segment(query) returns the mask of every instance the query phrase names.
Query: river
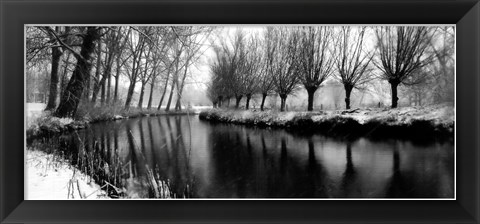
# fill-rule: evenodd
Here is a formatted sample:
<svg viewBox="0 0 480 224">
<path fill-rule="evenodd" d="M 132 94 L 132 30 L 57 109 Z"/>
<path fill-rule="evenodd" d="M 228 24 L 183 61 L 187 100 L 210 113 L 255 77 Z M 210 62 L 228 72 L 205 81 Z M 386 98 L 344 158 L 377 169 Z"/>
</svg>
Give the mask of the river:
<svg viewBox="0 0 480 224">
<path fill-rule="evenodd" d="M 70 159 L 72 163 L 91 176 L 102 185 L 106 181 L 116 187 L 109 190 L 113 194 L 120 192 L 123 197 L 144 198 L 158 197 L 159 193 L 151 187 L 167 190 L 168 195 L 179 198 L 187 197 L 192 198 L 454 198 L 454 146 L 452 142 L 414 142 L 402 139 L 374 140 L 366 138 L 358 138 L 354 140 L 338 139 L 316 134 L 302 135 L 287 130 L 258 128 L 227 124 L 216 124 L 199 120 L 197 116 L 176 115 L 138 118 L 91 124 L 88 128 L 53 138 L 39 139 L 28 145 L 48 151 L 52 149 Z M 158 182 L 152 183 L 152 178 Z"/>
</svg>

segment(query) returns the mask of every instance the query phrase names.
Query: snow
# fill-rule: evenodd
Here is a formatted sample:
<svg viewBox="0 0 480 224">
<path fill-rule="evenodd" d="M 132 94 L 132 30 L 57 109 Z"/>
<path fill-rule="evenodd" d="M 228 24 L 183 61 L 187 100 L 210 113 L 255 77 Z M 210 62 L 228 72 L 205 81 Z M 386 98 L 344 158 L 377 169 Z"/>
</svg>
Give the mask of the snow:
<svg viewBox="0 0 480 224">
<path fill-rule="evenodd" d="M 404 126 L 410 131 L 414 131 L 420 127 L 429 128 L 433 132 L 444 133 L 448 132 L 453 133 L 455 120 L 454 107 L 448 104 L 439 104 L 420 107 L 405 107 L 392 109 L 388 108 L 358 108 L 346 110 L 330 111 L 311 111 L 313 112 L 299 111 L 280 112 L 273 110 L 266 111 L 244 110 L 233 110 L 213 109 L 200 113 L 200 119 L 243 124 L 256 125 L 277 126 L 281 127 L 286 126 L 300 126 L 304 124 L 320 125 L 325 124 L 324 129 L 329 125 L 336 124 L 335 127 L 343 127 L 338 130 L 344 131 L 349 128 L 348 125 L 353 125 L 356 121 L 361 127 L 365 127 L 364 131 L 371 130 L 369 125 L 380 125 L 387 127 L 401 128 L 405 131 Z M 354 121 L 354 123 L 348 122 L 348 120 Z"/>
<path fill-rule="evenodd" d="M 373 119 L 385 121 L 388 121 L 399 124 L 406 124 L 410 123 L 415 120 L 423 120 L 432 121 L 437 124 L 449 124 L 454 122 L 454 111 L 453 107 L 443 104 L 438 105 L 419 107 L 406 107 L 391 109 L 356 109 L 354 112 L 340 115 L 346 117 L 350 117 L 356 120 L 361 124 Z"/>
<path fill-rule="evenodd" d="M 124 119 L 124 117 L 120 115 L 114 115 L 113 118 L 113 120 L 117 120 Z"/>
<path fill-rule="evenodd" d="M 26 183 L 25 200 L 54 200 L 77 199 L 108 199 L 105 192 L 101 188 L 99 185 L 95 184 L 91 178 L 70 165 L 68 162 L 58 156 L 40 151 L 36 150 L 26 150 Z"/>
<path fill-rule="evenodd" d="M 46 104 L 42 103 L 27 103 L 26 106 L 26 116 L 27 114 L 26 121 L 27 127 L 30 126 L 31 122 L 42 116 L 44 110 L 46 106 Z"/>
</svg>

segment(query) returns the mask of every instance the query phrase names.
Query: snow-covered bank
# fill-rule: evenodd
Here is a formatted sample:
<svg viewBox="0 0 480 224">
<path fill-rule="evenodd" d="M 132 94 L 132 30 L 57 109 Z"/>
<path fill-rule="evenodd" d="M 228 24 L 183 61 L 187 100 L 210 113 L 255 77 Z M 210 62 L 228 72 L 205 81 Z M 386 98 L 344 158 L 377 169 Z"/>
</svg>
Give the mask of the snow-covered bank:
<svg viewBox="0 0 480 224">
<path fill-rule="evenodd" d="M 297 131 L 308 132 L 319 132 L 332 135 L 344 137 L 373 136 L 423 138 L 453 138 L 454 126 L 454 107 L 446 105 L 434 105 L 436 106 L 418 107 L 408 107 L 392 109 L 382 109 L 378 108 L 370 109 L 355 109 L 339 111 L 293 112 L 290 112 L 242 110 L 230 110 L 214 109 L 200 113 L 200 119 L 216 122 L 240 124 L 267 127 L 293 128 Z"/>
<path fill-rule="evenodd" d="M 94 182 L 91 178 L 75 168 L 62 158 L 53 154 L 48 154 L 41 151 L 28 149 L 30 150 L 26 150 L 26 192 L 25 199 L 32 200 L 52 200 L 75 199 L 107 199 L 109 198 L 99 185 Z"/>
<path fill-rule="evenodd" d="M 150 116 L 173 115 L 192 115 L 199 114 L 201 110 L 197 108 L 189 110 L 175 111 L 159 111 L 155 109 L 143 109 L 133 108 L 127 111 L 117 111 L 107 107 L 103 108 L 94 108 L 89 113 L 75 119 L 69 118 L 61 118 L 53 116 L 50 111 L 35 111 L 33 112 L 29 110 L 29 106 L 27 104 L 27 126 L 26 130 L 27 136 L 27 140 L 45 136 L 49 137 L 53 135 L 72 130 L 82 129 L 86 127 L 91 123 L 133 118 Z"/>
</svg>

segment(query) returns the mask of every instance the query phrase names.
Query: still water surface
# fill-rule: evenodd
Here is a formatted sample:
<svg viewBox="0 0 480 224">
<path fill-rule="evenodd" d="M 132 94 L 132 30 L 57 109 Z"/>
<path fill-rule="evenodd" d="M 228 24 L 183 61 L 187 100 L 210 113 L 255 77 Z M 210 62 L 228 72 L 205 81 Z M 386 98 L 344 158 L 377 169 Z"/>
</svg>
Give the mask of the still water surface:
<svg viewBox="0 0 480 224">
<path fill-rule="evenodd" d="M 43 144 L 55 144 L 78 165 L 86 172 L 94 172 L 89 167 L 100 167 L 105 171 L 94 174 L 97 181 L 103 179 L 125 189 L 128 197 L 154 197 L 148 185 L 149 169 L 159 179 L 168 184 L 172 192 L 178 197 L 211 198 L 454 198 L 454 143 L 425 142 L 421 144 L 403 140 L 371 140 L 364 138 L 348 141 L 317 135 L 304 136 L 278 129 L 264 129 L 226 124 L 215 124 L 199 120 L 197 116 L 157 116 L 93 124 L 88 128 L 63 137 L 44 141 Z M 97 159 L 87 156 L 92 154 L 99 155 Z"/>
</svg>

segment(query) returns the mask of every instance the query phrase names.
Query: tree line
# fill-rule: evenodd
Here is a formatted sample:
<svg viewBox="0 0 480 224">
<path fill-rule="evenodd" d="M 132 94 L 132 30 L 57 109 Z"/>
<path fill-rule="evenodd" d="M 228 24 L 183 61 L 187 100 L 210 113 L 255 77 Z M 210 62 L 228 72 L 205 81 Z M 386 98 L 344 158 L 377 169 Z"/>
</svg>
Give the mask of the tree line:
<svg viewBox="0 0 480 224">
<path fill-rule="evenodd" d="M 398 87 L 402 85 L 412 90 L 413 93 L 419 95 L 419 100 L 425 97 L 427 91 L 434 103 L 453 102 L 454 90 L 454 27 L 399 26 L 361 27 L 343 26 L 339 27 L 327 26 L 300 26 L 298 27 L 267 27 L 257 33 L 248 33 L 240 28 L 229 38 L 223 38 L 212 44 L 216 56 L 210 64 L 211 80 L 208 84 L 208 96 L 216 107 L 222 107 L 224 103 L 232 98 L 235 98 L 235 107 L 239 108 L 241 99 L 245 98 L 245 108 L 249 109 L 251 97 L 255 94 L 261 95 L 260 109 L 264 110 L 266 96 L 276 94 L 281 98 L 280 110 L 284 112 L 287 97 L 303 87 L 308 95 L 308 111 L 313 111 L 315 92 L 329 79 L 334 79 L 343 85 L 345 93 L 345 108 L 350 110 L 351 104 L 350 96 L 354 89 L 376 88 L 370 84 L 376 80 L 387 81 L 390 86 L 391 108 L 398 107 Z"/>
<path fill-rule="evenodd" d="M 197 62 L 204 52 L 204 43 L 214 27 L 192 26 L 53 26 L 27 26 L 26 31 L 26 58 L 27 70 L 33 70 L 39 67 L 50 66 L 48 97 L 46 109 L 52 111 L 55 116 L 64 117 L 74 117 L 80 104 L 87 105 L 91 107 L 123 103 L 123 107 L 127 110 L 131 107 L 133 97 L 139 86 L 137 107 L 142 108 L 144 101 L 148 101 L 148 110 L 156 104 L 159 111 L 166 102 L 165 111 L 170 110 L 173 106 L 177 111 L 182 109 L 182 94 L 191 66 Z M 128 83 L 126 98 L 120 97 L 119 89 L 123 87 L 124 83 Z M 153 93 L 156 89 L 161 93 L 160 100 L 153 103 Z M 175 94 L 176 102 L 171 102 Z M 150 92 L 145 94 L 148 85 Z"/>
</svg>

